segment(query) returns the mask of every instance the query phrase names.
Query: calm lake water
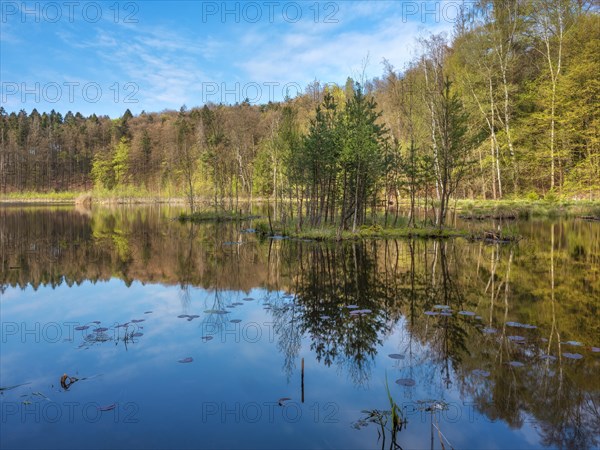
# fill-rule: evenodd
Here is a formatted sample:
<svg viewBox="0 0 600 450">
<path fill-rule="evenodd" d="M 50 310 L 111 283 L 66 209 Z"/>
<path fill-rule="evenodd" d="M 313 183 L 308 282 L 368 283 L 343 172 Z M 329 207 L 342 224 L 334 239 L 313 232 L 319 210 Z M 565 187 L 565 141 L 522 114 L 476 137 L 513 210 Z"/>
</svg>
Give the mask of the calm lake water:
<svg viewBox="0 0 600 450">
<path fill-rule="evenodd" d="M 360 448 L 395 448 L 389 429 L 367 419 L 374 410 L 390 411 L 387 389 L 407 421 L 395 439 L 402 448 L 562 448 L 585 449 L 600 446 L 600 320 L 600 224 L 576 220 L 532 220 L 509 223 L 524 239 L 514 245 L 494 245 L 457 239 L 445 241 L 398 240 L 329 244 L 291 240 L 261 240 L 246 230 L 253 224 L 181 224 L 173 219 L 180 209 L 169 207 L 124 207 L 80 212 L 72 208 L 0 207 L 0 352 L 0 448 Z M 493 228 L 495 223 L 466 223 L 471 228 Z"/>
</svg>

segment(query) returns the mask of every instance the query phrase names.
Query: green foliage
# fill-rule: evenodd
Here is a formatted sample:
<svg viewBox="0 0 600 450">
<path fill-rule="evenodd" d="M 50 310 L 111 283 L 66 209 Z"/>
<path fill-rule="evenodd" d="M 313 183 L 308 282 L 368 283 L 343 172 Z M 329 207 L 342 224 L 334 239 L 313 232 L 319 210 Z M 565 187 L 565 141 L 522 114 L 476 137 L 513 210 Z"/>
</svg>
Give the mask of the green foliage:
<svg viewBox="0 0 600 450">
<path fill-rule="evenodd" d="M 114 188 L 115 184 L 115 178 L 111 160 L 105 154 L 97 153 L 94 158 L 91 171 L 91 175 L 95 186 L 98 187 L 110 190 Z"/>
<path fill-rule="evenodd" d="M 114 151 L 114 155 L 112 161 L 112 169 L 114 173 L 114 178 L 115 186 L 121 186 L 127 184 L 129 180 L 129 159 L 130 147 L 127 139 L 123 136 L 117 145 Z"/>
</svg>

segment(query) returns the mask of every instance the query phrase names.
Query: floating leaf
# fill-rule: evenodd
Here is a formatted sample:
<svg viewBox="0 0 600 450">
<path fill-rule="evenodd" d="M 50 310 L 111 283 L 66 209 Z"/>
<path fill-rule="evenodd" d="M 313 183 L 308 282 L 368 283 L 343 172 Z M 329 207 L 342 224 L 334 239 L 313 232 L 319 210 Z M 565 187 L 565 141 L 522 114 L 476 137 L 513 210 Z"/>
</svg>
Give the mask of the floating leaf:
<svg viewBox="0 0 600 450">
<path fill-rule="evenodd" d="M 97 325 L 101 323 L 100 321 L 94 321 L 90 323 L 98 324 Z"/>
<path fill-rule="evenodd" d="M 229 321 L 232 323 L 239 323 L 243 320 L 237 319 L 233 319 Z"/>
<path fill-rule="evenodd" d="M 584 345 L 580 342 L 576 341 L 568 341 L 563 344 L 574 346 L 582 346 Z"/>
<path fill-rule="evenodd" d="M 85 326 L 78 326 L 74 328 L 74 329 L 78 331 L 86 330 L 90 327 L 87 325 L 83 325 Z"/>
<path fill-rule="evenodd" d="M 396 379 L 396 383 L 401 386 L 407 387 L 411 387 L 415 386 L 416 383 L 414 379 L 406 378 L 401 378 L 397 380 Z"/>
<path fill-rule="evenodd" d="M 211 335 L 207 336 L 203 336 L 202 339 L 205 341 L 209 341 L 213 339 L 213 336 L 209 336 Z"/>
<path fill-rule="evenodd" d="M 600 348 L 598 347 L 591 347 L 591 351 L 594 352 L 600 352 Z"/>
<path fill-rule="evenodd" d="M 434 309 L 449 309 L 451 308 L 447 305 L 434 305 Z"/>
<path fill-rule="evenodd" d="M 506 322 L 506 326 L 512 327 L 516 327 L 519 328 L 523 326 L 521 323 L 517 322 Z"/>
<path fill-rule="evenodd" d="M 127 323 L 116 325 L 115 328 L 124 328 L 128 327 L 129 323 L 128 321 Z"/>
<path fill-rule="evenodd" d="M 204 313 L 209 314 L 218 314 L 220 315 L 229 314 L 229 311 L 212 309 L 208 309 L 210 310 L 205 310 Z"/>
<path fill-rule="evenodd" d="M 543 355 L 539 358 L 543 360 L 548 360 L 552 361 L 556 360 L 556 357 L 552 355 Z"/>
<path fill-rule="evenodd" d="M 190 316 L 186 314 L 183 314 L 176 317 L 181 318 L 187 318 Z"/>
<path fill-rule="evenodd" d="M 240 306 L 245 304 L 241 302 L 235 302 L 233 303 L 232 304 L 232 305 L 236 306 Z"/>
<path fill-rule="evenodd" d="M 144 314 L 150 314 L 154 312 L 152 311 L 148 311 L 144 312 Z"/>
<path fill-rule="evenodd" d="M 583 357 L 583 355 L 577 353 L 573 353 L 565 352 L 561 354 L 566 358 L 577 360 L 582 359 Z"/>
<path fill-rule="evenodd" d="M 198 315 L 189 315 L 188 318 L 191 319 L 195 319 L 201 317 Z"/>
<path fill-rule="evenodd" d="M 193 362 L 193 358 L 191 357 L 187 357 L 178 361 L 180 363 L 189 363 Z"/>
<path fill-rule="evenodd" d="M 458 314 L 466 316 L 475 316 L 476 314 L 476 313 L 469 311 L 459 311 Z"/>
<path fill-rule="evenodd" d="M 484 319 L 480 316 L 476 316 L 475 319 L 478 320 L 482 320 Z"/>
<path fill-rule="evenodd" d="M 526 329 L 537 329 L 537 326 L 529 324 L 521 324 L 521 328 L 522 327 Z"/>
<path fill-rule="evenodd" d="M 488 377 L 490 376 L 490 372 L 485 370 L 479 369 L 474 369 L 472 372 L 473 375 L 483 377 Z"/>
<path fill-rule="evenodd" d="M 143 333 L 139 332 L 136 332 L 132 334 L 132 337 L 139 337 L 143 336 Z"/>
<path fill-rule="evenodd" d="M 394 359 L 401 360 L 405 358 L 405 356 L 401 354 L 389 354 L 388 357 L 392 359 Z"/>
<path fill-rule="evenodd" d="M 16 388 L 19 387 L 31 384 L 30 382 L 26 383 L 11 386 L 5 387 L 0 387 L 0 392 L 3 391 L 11 390 Z"/>
<path fill-rule="evenodd" d="M 278 401 L 279 406 L 283 406 L 285 402 L 291 400 L 291 398 L 287 397 L 282 397 L 284 398 L 280 398 Z"/>
<path fill-rule="evenodd" d="M 423 313 L 426 315 L 431 316 L 435 316 L 440 315 L 438 314 L 440 313 L 431 311 L 427 311 Z"/>
<path fill-rule="evenodd" d="M 111 404 L 113 405 L 103 406 L 98 407 L 98 410 L 104 412 L 113 410 L 116 408 L 116 404 Z"/>
<path fill-rule="evenodd" d="M 513 342 L 522 343 L 526 341 L 526 338 L 522 336 L 508 336 L 508 339 Z"/>
<path fill-rule="evenodd" d="M 441 316 L 448 317 L 452 317 L 452 313 L 450 312 L 444 311 L 438 314 Z"/>
<path fill-rule="evenodd" d="M 109 328 L 101 327 L 93 330 L 93 331 L 97 333 L 101 333 L 109 330 L 107 329 Z"/>
<path fill-rule="evenodd" d="M 247 302 L 252 301 L 256 300 L 255 299 L 251 297 L 245 297 L 247 298 L 243 298 L 242 300 Z"/>
<path fill-rule="evenodd" d="M 347 305 L 346 308 L 349 309 L 357 309 L 360 308 L 356 305 Z"/>
<path fill-rule="evenodd" d="M 524 365 L 524 363 L 517 361 L 512 361 L 508 362 L 508 364 L 513 367 L 523 367 Z"/>
<path fill-rule="evenodd" d="M 134 319 L 130 321 L 133 323 L 140 323 L 146 320 L 144 319 Z"/>
</svg>

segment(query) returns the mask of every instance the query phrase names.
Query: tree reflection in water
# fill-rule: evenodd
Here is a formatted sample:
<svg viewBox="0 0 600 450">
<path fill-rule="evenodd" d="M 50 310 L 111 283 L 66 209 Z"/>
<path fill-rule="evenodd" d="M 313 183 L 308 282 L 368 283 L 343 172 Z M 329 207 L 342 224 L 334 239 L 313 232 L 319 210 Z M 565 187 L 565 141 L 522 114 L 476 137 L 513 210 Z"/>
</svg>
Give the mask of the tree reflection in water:
<svg viewBox="0 0 600 450">
<path fill-rule="evenodd" d="M 254 289 L 265 294 L 258 300 L 268 307 L 283 363 L 283 373 L 290 379 L 299 367 L 302 349 L 309 349 L 318 363 L 339 368 L 354 384 L 365 388 L 381 359 L 380 348 L 391 338 L 398 340 L 398 375 L 431 385 L 436 401 L 444 401 L 448 390 L 457 389 L 462 397 L 474 402 L 474 408 L 492 420 L 502 420 L 515 429 L 534 419 L 543 445 L 571 448 L 587 448 L 598 445 L 600 390 L 598 386 L 598 356 L 589 346 L 599 347 L 600 325 L 597 319 L 597 300 L 600 296 L 600 226 L 576 221 L 524 222 L 519 232 L 528 238 L 514 246 L 487 245 L 460 240 L 440 241 L 363 241 L 329 244 L 295 241 L 261 242 L 254 235 L 242 234 L 236 224 L 181 224 L 169 219 L 177 214 L 166 208 L 95 209 L 90 218 L 71 209 L 0 209 L 1 291 L 11 287 L 68 285 L 120 278 L 128 285 L 135 281 L 178 287 L 184 311 L 195 306 L 195 288 L 208 289 L 206 308 L 219 311 Z M 223 325 L 226 315 L 214 314 L 207 318 Z M 579 360 L 568 359 L 564 353 L 577 351 L 584 356 Z M 441 304 L 453 311 L 450 318 L 439 314 Z M 573 351 L 568 342 L 577 341 L 585 344 Z M 354 314 L 357 309 L 370 312 Z"/>
</svg>

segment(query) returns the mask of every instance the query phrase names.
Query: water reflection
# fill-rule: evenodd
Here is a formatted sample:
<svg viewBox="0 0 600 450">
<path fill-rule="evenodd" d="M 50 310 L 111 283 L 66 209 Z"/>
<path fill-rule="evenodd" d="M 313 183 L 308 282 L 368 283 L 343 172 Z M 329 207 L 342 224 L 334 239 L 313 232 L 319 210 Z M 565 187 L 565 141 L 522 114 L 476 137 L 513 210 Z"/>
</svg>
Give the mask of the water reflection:
<svg viewBox="0 0 600 450">
<path fill-rule="evenodd" d="M 390 381 L 405 400 L 439 402 L 459 399 L 479 414 L 517 430 L 534 420 L 540 445 L 564 448 L 589 448 L 599 445 L 600 415 L 600 388 L 598 384 L 600 333 L 597 308 L 600 291 L 600 227 L 594 223 L 571 221 L 518 223 L 525 240 L 517 245 L 506 246 L 456 241 L 369 241 L 327 244 L 313 242 L 260 240 L 253 234 L 241 232 L 252 224 L 181 224 L 171 219 L 178 212 L 171 208 L 136 208 L 96 209 L 91 215 L 68 209 L 6 209 L 0 209 L 1 292 L 32 286 L 35 290 L 120 278 L 129 287 L 135 280 L 145 284 L 159 283 L 176 290 L 182 308 L 178 323 L 199 321 L 205 342 L 241 323 L 229 313 L 244 307 L 261 309 L 271 322 L 282 371 L 289 384 L 301 369 L 304 402 L 304 358 L 309 354 L 319 366 L 336 368 L 355 389 L 368 389 L 381 375 L 381 367 L 393 361 Z M 198 310 L 199 287 L 205 290 L 204 312 Z M 394 339 L 395 352 L 390 356 L 381 349 Z M 356 408 L 370 410 L 378 405 L 360 404 Z M 187 355 L 178 361 L 194 363 Z"/>
</svg>

